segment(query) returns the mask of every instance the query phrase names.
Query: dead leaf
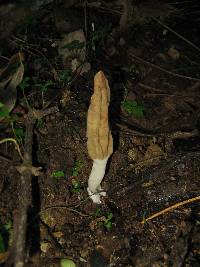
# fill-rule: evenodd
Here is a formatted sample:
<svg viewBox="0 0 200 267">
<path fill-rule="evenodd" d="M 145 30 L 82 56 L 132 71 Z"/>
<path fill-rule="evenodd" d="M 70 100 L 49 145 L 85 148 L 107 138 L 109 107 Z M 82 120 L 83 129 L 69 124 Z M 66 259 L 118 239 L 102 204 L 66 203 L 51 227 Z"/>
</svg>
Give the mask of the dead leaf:
<svg viewBox="0 0 200 267">
<path fill-rule="evenodd" d="M 148 159 L 149 159 L 157 157 L 163 155 L 164 153 L 161 147 L 157 144 L 152 142 L 148 147 L 145 153 L 145 157 L 143 158 Z"/>
<path fill-rule="evenodd" d="M 12 69 L 14 72 L 14 67 L 21 62 L 23 62 L 25 58 L 23 53 L 20 52 L 14 55 L 10 58 L 8 63 L 6 64 L 5 65 L 5 66 L 0 69 L 0 80 L 2 80 L 6 78 L 4 77 L 10 76 L 12 74 L 11 71 Z"/>
<path fill-rule="evenodd" d="M 177 99 L 173 97 L 166 97 L 164 100 L 164 105 L 167 110 L 167 112 L 176 112 L 176 107 Z"/>
<path fill-rule="evenodd" d="M 6 261 L 8 258 L 9 253 L 7 252 L 4 252 L 0 253 L 0 262 L 1 264 L 5 262 L 6 262 Z"/>
<path fill-rule="evenodd" d="M 62 58 L 64 64 L 71 69 L 72 72 L 77 71 L 81 67 L 85 69 L 86 67 L 85 65 L 84 67 L 86 56 L 86 41 L 84 33 L 82 29 L 66 34 L 62 40 L 58 42 L 58 52 L 59 54 Z M 68 63 L 71 62 L 70 64 Z"/>
<path fill-rule="evenodd" d="M 11 112 L 15 105 L 17 96 L 17 92 L 16 88 L 21 82 L 23 78 L 24 72 L 24 66 L 22 62 L 24 58 L 24 57 L 22 53 L 18 53 L 12 57 L 11 58 L 8 63 L 6 67 L 2 68 L 0 71 L 0 102 L 4 105 L 3 109 L 4 108 L 9 112 Z M 4 117 L 1 118 L 0 116 L 0 122 L 3 118 Z"/>
</svg>

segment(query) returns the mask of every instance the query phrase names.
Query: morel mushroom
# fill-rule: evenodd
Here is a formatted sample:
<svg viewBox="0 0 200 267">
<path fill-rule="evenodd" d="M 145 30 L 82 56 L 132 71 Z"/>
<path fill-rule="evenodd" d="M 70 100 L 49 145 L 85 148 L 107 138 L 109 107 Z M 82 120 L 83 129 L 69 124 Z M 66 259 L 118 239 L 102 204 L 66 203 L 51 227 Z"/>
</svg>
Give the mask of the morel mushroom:
<svg viewBox="0 0 200 267">
<path fill-rule="evenodd" d="M 107 194 L 102 191 L 100 184 L 105 174 L 106 166 L 109 157 L 113 151 L 113 141 L 111 133 L 109 126 L 108 115 L 108 111 L 110 100 L 110 90 L 108 82 L 103 72 L 99 71 L 94 78 L 94 92 L 91 98 L 91 102 L 88 110 L 87 123 L 87 139 L 88 137 L 87 146 L 89 155 L 93 160 L 93 164 L 91 173 L 89 177 L 87 190 L 90 197 L 94 203 L 101 204 L 100 196 L 104 196 Z"/>
</svg>

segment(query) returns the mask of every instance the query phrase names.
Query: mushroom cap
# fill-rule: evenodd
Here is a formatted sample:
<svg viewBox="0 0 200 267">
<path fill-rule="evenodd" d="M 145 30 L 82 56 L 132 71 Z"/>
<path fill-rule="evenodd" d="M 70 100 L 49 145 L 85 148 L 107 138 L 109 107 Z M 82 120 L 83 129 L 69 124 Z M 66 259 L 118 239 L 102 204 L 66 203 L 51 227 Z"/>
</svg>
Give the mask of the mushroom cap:
<svg viewBox="0 0 200 267">
<path fill-rule="evenodd" d="M 89 156 L 93 159 L 103 159 L 109 156 L 113 153 L 113 141 L 111 133 L 109 126 L 108 115 L 108 111 L 110 100 L 110 90 L 108 82 L 103 72 L 99 71 L 94 78 L 94 92 L 91 98 L 91 102 L 88 110 L 87 121 L 87 139 L 88 137 L 87 145 Z"/>
</svg>

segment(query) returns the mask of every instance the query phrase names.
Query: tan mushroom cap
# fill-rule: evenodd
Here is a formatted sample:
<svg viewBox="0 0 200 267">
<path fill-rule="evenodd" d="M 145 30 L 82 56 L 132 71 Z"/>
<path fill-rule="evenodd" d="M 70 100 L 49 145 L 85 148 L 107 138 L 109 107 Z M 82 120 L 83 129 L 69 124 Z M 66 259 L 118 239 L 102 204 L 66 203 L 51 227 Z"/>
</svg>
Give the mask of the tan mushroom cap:
<svg viewBox="0 0 200 267">
<path fill-rule="evenodd" d="M 109 126 L 108 115 L 108 111 L 110 100 L 110 90 L 108 82 L 103 72 L 99 71 L 94 78 L 94 92 L 91 98 L 91 102 L 88 110 L 87 121 L 87 139 L 88 137 L 87 145 L 89 156 L 93 159 L 103 159 L 109 156 L 113 153 L 113 141 L 111 133 Z"/>
</svg>

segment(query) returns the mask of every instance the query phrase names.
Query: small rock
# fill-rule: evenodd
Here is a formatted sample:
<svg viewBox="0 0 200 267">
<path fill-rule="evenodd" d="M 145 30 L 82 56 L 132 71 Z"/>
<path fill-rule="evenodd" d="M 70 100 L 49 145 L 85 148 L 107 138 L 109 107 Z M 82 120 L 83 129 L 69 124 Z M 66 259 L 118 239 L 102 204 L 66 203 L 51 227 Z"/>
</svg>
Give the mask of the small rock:
<svg viewBox="0 0 200 267">
<path fill-rule="evenodd" d="M 138 150 L 136 148 L 132 148 L 128 150 L 128 159 L 132 161 L 136 161 L 138 158 Z"/>
<path fill-rule="evenodd" d="M 56 232 L 55 233 L 54 231 L 53 236 L 57 238 L 61 238 L 63 236 L 63 232 L 59 231 Z"/>
<path fill-rule="evenodd" d="M 42 241 L 40 245 L 40 248 L 43 253 L 47 253 L 47 252 L 51 246 L 52 245 L 48 242 L 44 241 Z"/>
<path fill-rule="evenodd" d="M 180 52 L 176 49 L 172 47 L 168 50 L 168 55 L 174 60 L 178 60 L 180 57 Z"/>
</svg>

